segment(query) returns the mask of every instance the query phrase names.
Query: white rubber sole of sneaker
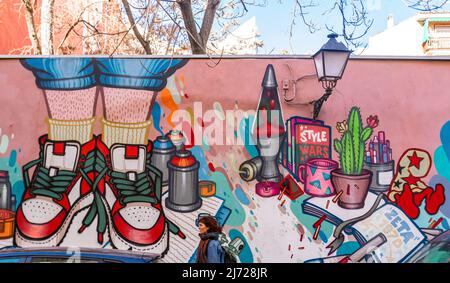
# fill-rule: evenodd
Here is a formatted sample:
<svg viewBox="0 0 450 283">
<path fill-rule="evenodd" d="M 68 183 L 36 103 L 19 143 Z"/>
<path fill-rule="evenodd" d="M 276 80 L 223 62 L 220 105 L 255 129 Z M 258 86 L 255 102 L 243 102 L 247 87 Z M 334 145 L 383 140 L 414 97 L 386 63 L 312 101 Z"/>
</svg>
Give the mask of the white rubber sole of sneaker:
<svg viewBox="0 0 450 283">
<path fill-rule="evenodd" d="M 116 248 L 122 250 L 129 250 L 150 253 L 158 255 L 162 257 L 168 252 L 169 244 L 169 234 L 167 222 L 165 225 L 164 231 L 162 236 L 158 242 L 154 244 L 148 246 L 136 245 L 128 241 L 119 235 L 115 230 L 112 224 L 112 221 L 110 213 L 111 209 L 110 209 L 108 204 L 102 196 L 102 200 L 104 204 L 108 209 L 107 210 L 109 225 L 109 234 L 112 245 Z"/>
<path fill-rule="evenodd" d="M 34 240 L 27 237 L 21 235 L 20 231 L 16 228 L 14 240 L 15 245 L 26 248 L 27 247 L 54 247 L 59 245 L 63 240 L 67 232 L 71 225 L 72 221 L 76 214 L 89 206 L 93 201 L 93 194 L 92 192 L 76 201 L 73 206 L 60 228 L 50 237 L 45 239 L 39 240 Z"/>
</svg>

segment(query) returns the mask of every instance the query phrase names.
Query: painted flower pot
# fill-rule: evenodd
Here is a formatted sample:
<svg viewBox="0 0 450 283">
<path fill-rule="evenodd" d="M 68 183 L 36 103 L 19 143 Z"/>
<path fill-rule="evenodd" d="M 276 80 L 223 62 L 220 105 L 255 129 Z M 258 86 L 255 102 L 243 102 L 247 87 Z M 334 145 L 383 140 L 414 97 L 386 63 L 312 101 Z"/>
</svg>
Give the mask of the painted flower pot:
<svg viewBox="0 0 450 283">
<path fill-rule="evenodd" d="M 393 160 L 389 162 L 384 164 L 376 164 L 372 163 L 364 162 L 364 168 L 368 170 L 372 171 L 374 177 L 372 179 L 369 190 L 376 193 L 381 193 L 385 192 L 389 190 L 390 184 L 394 176 L 395 163 Z"/>
<path fill-rule="evenodd" d="M 332 183 L 336 191 L 336 194 L 340 195 L 338 203 L 339 206 L 346 209 L 359 209 L 364 207 L 365 200 L 367 196 L 368 192 L 369 186 L 371 182 L 373 174 L 370 170 L 363 169 L 361 175 L 345 175 L 342 169 L 336 169 L 331 172 L 331 177 Z"/>
</svg>

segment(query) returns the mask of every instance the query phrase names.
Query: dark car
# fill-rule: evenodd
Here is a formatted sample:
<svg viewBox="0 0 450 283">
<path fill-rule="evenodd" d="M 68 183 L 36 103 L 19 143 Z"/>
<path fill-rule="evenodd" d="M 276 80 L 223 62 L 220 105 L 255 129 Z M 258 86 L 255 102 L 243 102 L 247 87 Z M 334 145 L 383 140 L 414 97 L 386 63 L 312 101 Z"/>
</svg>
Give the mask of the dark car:
<svg viewBox="0 0 450 283">
<path fill-rule="evenodd" d="M 43 248 L 29 248 L 7 247 L 0 250 L 0 263 L 149 263 L 154 262 L 160 257 L 157 255 L 137 252 L 117 250 L 111 249 L 91 248 L 63 247 Z"/>
<path fill-rule="evenodd" d="M 408 262 L 413 263 L 450 263 L 450 230 L 441 234 L 432 240 L 417 252 Z"/>
</svg>

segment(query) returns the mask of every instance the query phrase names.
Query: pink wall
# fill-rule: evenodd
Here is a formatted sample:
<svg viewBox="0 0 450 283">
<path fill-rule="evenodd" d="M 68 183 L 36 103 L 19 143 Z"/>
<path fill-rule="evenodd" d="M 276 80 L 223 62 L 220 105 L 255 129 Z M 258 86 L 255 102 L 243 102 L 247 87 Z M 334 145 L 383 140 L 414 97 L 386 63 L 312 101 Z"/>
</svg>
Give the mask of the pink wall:
<svg viewBox="0 0 450 283">
<path fill-rule="evenodd" d="M 419 147 L 427 150 L 432 154 L 440 144 L 439 133 L 442 125 L 449 119 L 450 95 L 447 85 L 450 78 L 450 61 L 378 60 L 351 60 L 343 78 L 330 98 L 325 104 L 319 118 L 333 127 L 333 137 L 339 136 L 334 126 L 336 122 L 344 120 L 350 108 L 355 105 L 360 106 L 363 118 L 376 113 L 381 121 L 378 130 L 384 130 L 392 144 L 394 159 L 399 157 L 403 150 L 412 147 Z M 241 110 L 249 110 L 257 107 L 261 81 L 267 64 L 274 64 L 279 85 L 283 79 L 294 79 L 315 73 L 313 62 L 307 59 L 223 59 L 216 67 L 211 68 L 212 63 L 204 59 L 191 59 L 189 63 L 175 74 L 184 77 L 185 90 L 189 98 L 182 101 L 187 105 L 196 101 L 203 101 L 203 111 L 213 108 L 212 103 L 217 100 L 221 103 L 224 110 L 233 109 L 236 99 Z M 0 124 L 3 134 L 14 135 L 9 148 L 21 148 L 22 152 L 18 155 L 18 163 L 22 164 L 37 157 L 38 151 L 37 137 L 46 132 L 44 120 L 47 116 L 45 104 L 41 90 L 36 87 L 32 73 L 24 69 L 17 59 L 3 59 L 0 64 Z M 307 78 L 297 83 L 297 103 L 305 102 L 321 95 L 322 90 L 315 78 Z M 288 105 L 283 102 L 284 119 L 294 115 L 311 117 L 312 106 L 302 105 Z M 292 67 L 292 77 L 286 64 Z M 287 96 L 293 96 L 290 91 Z"/>
</svg>

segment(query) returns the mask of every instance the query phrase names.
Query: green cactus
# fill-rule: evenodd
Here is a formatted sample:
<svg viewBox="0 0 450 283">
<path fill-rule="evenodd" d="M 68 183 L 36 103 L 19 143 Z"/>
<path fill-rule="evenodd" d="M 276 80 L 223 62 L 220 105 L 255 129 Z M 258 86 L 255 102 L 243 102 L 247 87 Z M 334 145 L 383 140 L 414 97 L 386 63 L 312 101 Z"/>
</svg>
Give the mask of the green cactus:
<svg viewBox="0 0 450 283">
<path fill-rule="evenodd" d="M 362 122 L 358 107 L 353 107 L 349 113 L 348 122 L 348 127 L 350 131 L 352 138 L 353 155 L 354 160 L 353 165 L 351 169 L 353 173 L 358 172 L 359 168 L 359 163 L 361 160 L 361 170 L 362 168 L 362 162 L 364 151 L 364 147 L 361 151 L 360 143 L 360 139 L 362 130 Z"/>
<path fill-rule="evenodd" d="M 334 147 L 336 151 L 337 152 L 339 153 L 337 154 L 341 154 L 342 150 L 342 144 L 340 140 L 336 139 L 334 141 Z"/>
<path fill-rule="evenodd" d="M 337 153 L 339 154 L 341 167 L 345 174 L 352 175 L 358 175 L 362 174 L 365 147 L 365 144 L 370 138 L 373 132 L 373 128 L 367 127 L 363 128 L 363 126 L 359 107 L 353 107 L 350 111 L 347 119 L 348 129 L 344 132 L 343 132 L 341 140 L 337 139 L 334 140 L 334 147 Z"/>
<path fill-rule="evenodd" d="M 369 140 L 373 132 L 373 129 L 369 127 L 367 127 L 363 130 L 362 135 L 362 139 L 365 141 Z"/>
<path fill-rule="evenodd" d="M 345 132 L 342 139 L 343 149 L 343 150 L 340 156 L 341 158 L 341 165 L 343 169 L 346 174 L 351 174 L 346 172 L 353 172 L 354 160 L 354 156 L 353 143 L 351 134 L 348 130 L 347 132 Z"/>
</svg>

